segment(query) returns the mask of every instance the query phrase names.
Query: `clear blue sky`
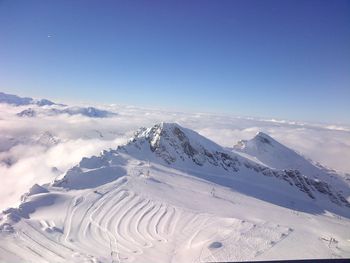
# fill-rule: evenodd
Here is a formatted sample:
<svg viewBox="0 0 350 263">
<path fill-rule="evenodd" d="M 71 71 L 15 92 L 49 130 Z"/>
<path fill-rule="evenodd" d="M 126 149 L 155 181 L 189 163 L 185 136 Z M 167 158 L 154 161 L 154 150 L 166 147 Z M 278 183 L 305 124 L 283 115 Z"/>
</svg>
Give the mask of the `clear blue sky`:
<svg viewBox="0 0 350 263">
<path fill-rule="evenodd" d="M 235 114 L 318 121 L 350 123 L 350 1 L 332 0 L 304 1 L 214 1 L 128 1 L 50 0 L 34 1 L 0 0 L 0 90 L 21 95 L 84 101 L 92 101 L 215 112 L 226 112 Z"/>
</svg>

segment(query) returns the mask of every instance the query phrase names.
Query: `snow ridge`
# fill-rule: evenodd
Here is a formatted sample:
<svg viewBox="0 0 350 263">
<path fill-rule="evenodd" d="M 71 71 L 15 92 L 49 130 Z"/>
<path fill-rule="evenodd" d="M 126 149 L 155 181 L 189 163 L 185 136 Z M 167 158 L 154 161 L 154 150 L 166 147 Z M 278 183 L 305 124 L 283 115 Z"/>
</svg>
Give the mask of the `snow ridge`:
<svg viewBox="0 0 350 263">
<path fill-rule="evenodd" d="M 136 132 L 134 138 L 130 140 L 129 145 L 138 147 L 140 149 L 144 147 L 145 141 L 149 146 L 150 150 L 167 163 L 177 165 L 181 161 L 186 163 L 192 162 L 199 166 L 207 165 L 222 168 L 226 171 L 237 173 L 245 168 L 265 176 L 274 177 L 281 179 L 296 187 L 301 191 L 307 194 L 310 198 L 315 199 L 314 191 L 327 196 L 334 203 L 350 207 L 349 203 L 346 199 L 340 192 L 334 191 L 328 183 L 321 180 L 313 173 L 309 175 L 307 170 L 303 173 L 292 166 L 275 169 L 268 166 L 261 165 L 229 151 L 191 130 L 184 128 L 177 124 L 173 123 L 161 123 L 149 128 L 143 128 Z M 244 149 L 253 149 L 259 152 L 264 152 L 265 144 L 268 147 L 276 147 L 286 151 L 288 155 L 296 155 L 295 152 L 282 145 L 266 134 L 260 132 L 255 137 L 252 142 L 247 142 L 240 146 Z M 205 166 L 206 170 L 209 167 Z"/>
</svg>

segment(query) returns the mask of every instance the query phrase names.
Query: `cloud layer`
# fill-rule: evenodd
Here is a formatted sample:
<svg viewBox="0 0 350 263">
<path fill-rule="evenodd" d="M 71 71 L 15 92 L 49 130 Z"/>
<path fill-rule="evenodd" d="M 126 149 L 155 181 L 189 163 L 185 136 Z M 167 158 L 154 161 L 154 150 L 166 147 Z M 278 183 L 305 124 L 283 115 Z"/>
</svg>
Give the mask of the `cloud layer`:
<svg viewBox="0 0 350 263">
<path fill-rule="evenodd" d="M 202 113 L 190 113 L 151 109 L 145 109 L 129 106 L 107 105 L 92 105 L 105 110 L 117 113 L 117 115 L 107 118 L 91 118 L 81 115 L 60 114 L 54 117 L 39 113 L 48 107 L 33 106 L 38 115 L 34 117 L 18 117 L 17 113 L 28 108 L 24 106 L 12 106 L 5 104 L 0 104 L 0 171 L 1 181 L 0 192 L 1 208 L 16 204 L 24 192 L 35 183 L 46 183 L 61 175 L 68 169 L 78 163 L 82 157 L 95 155 L 104 149 L 115 148 L 119 145 L 125 143 L 140 126 L 149 127 L 160 121 L 175 122 L 194 130 L 225 147 L 232 147 L 239 139 L 251 139 L 259 130 L 267 133 L 285 145 L 330 168 L 350 173 L 350 128 L 345 126 L 302 123 L 279 120 L 271 120 Z"/>
</svg>

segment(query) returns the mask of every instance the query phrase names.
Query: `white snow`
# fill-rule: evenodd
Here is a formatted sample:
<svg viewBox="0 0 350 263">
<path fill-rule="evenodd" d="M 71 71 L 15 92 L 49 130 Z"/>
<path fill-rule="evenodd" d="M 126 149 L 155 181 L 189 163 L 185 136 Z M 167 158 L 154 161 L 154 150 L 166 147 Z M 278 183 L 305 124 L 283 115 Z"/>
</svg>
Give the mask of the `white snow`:
<svg viewBox="0 0 350 263">
<path fill-rule="evenodd" d="M 99 156 L 83 159 L 79 164 L 68 171 L 65 176 L 47 185 L 33 186 L 19 207 L 5 210 L 0 216 L 0 261 L 11 262 L 196 262 L 282 259 L 350 257 L 350 208 L 344 203 L 333 203 L 331 195 L 337 196 L 337 189 L 330 186 L 325 194 L 310 186 L 312 198 L 290 179 L 299 174 L 293 174 L 285 180 L 287 173 L 269 168 L 262 159 L 259 164 L 254 162 L 254 156 L 248 159 L 237 153 L 231 153 L 195 132 L 172 123 L 161 123 L 151 128 L 141 129 L 129 143 L 115 150 L 105 151 Z M 324 181 L 319 178 L 316 182 L 320 184 Z"/>
</svg>

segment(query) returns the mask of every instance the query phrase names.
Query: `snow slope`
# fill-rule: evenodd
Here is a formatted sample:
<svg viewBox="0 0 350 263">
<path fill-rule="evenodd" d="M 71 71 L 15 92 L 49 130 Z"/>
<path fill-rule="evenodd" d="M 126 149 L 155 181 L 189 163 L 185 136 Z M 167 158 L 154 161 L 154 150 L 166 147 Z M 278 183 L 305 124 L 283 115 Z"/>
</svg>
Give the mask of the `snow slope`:
<svg viewBox="0 0 350 263">
<path fill-rule="evenodd" d="M 23 198 L 22 204 L 17 208 L 6 209 L 1 215 L 0 232 L 0 260 L 8 262 L 184 262 L 232 261 L 293 258 L 325 258 L 350 256 L 350 209 L 345 197 L 329 184 L 294 170 L 276 170 L 255 162 L 238 154 L 227 151 L 220 146 L 193 131 L 172 123 L 160 123 L 151 128 L 141 128 L 126 145 L 115 150 L 103 151 L 100 156 L 85 158 L 62 177 L 50 184 L 39 186 L 35 184 Z"/>
</svg>

